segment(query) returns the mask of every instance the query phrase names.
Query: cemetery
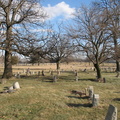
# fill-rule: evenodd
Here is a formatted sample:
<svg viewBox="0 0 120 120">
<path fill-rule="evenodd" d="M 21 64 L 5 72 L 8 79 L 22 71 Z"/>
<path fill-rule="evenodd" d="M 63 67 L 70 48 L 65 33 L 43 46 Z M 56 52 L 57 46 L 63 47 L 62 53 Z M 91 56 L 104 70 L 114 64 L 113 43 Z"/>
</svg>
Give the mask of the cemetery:
<svg viewBox="0 0 120 120">
<path fill-rule="evenodd" d="M 34 66 L 30 65 L 24 66 L 17 65 L 13 66 L 13 73 L 14 73 L 13 77 L 9 79 L 6 83 L 0 84 L 0 104 L 1 102 L 0 111 L 0 120 L 89 120 L 119 120 L 120 118 L 119 111 L 120 113 L 120 92 L 119 88 L 120 84 L 120 77 L 116 77 L 116 73 L 114 69 L 114 64 L 107 63 L 101 66 L 102 70 L 102 75 L 106 80 L 106 82 L 100 81 L 97 80 L 96 73 L 92 68 L 92 64 L 86 63 L 72 63 L 68 64 L 64 63 L 61 64 L 59 72 L 57 71 L 54 63 L 44 63 L 39 66 L 35 65 Z M 3 70 L 3 66 L 0 67 L 1 75 Z M 109 67 L 113 70 L 108 70 Z M 87 72 L 84 71 L 85 68 Z M 77 75 L 77 80 L 75 79 Z M 29 67 L 29 72 L 28 70 Z"/>
<path fill-rule="evenodd" d="M 0 120 L 120 120 L 120 0 L 99 0 L 73 1 L 65 0 L 67 1 L 33 0 L 0 0 Z"/>
</svg>

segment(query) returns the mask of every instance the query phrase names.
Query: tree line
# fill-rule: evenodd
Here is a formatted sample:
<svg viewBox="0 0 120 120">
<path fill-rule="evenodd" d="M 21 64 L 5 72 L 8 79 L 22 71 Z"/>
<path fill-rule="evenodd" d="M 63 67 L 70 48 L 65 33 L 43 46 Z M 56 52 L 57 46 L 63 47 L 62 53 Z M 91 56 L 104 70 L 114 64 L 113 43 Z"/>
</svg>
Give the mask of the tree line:
<svg viewBox="0 0 120 120">
<path fill-rule="evenodd" d="M 120 59 L 120 0 L 102 0 L 95 2 L 94 1 L 88 6 L 83 5 L 77 9 L 75 13 L 74 12 L 74 17 L 71 24 L 65 25 L 67 24 L 58 25 L 58 30 L 55 30 L 52 26 L 47 24 L 45 20 L 47 16 L 42 7 L 39 0 L 0 0 L 0 49 L 5 51 L 4 67 L 4 71 L 2 77 L 3 78 L 12 78 L 12 56 L 14 52 L 21 54 L 39 62 L 41 58 L 47 59 L 56 63 L 58 69 L 60 68 L 59 65 L 62 59 L 66 59 L 73 54 L 82 52 L 86 55 L 88 59 L 92 62 L 97 72 L 97 77 L 102 79 L 100 68 L 100 64 L 110 59 L 114 59 L 116 62 L 116 71 L 120 71 L 120 67 L 119 63 Z"/>
</svg>

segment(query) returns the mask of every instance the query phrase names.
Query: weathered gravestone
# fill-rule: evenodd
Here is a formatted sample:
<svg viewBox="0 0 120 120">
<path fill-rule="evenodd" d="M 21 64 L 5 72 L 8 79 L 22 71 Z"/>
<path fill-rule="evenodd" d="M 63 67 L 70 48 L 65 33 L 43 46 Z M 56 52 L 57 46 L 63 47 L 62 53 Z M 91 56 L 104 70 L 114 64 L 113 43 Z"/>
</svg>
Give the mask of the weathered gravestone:
<svg viewBox="0 0 120 120">
<path fill-rule="evenodd" d="M 29 67 L 26 71 L 26 75 L 30 74 L 31 76 L 31 72 Z"/>
<path fill-rule="evenodd" d="M 79 72 L 75 71 L 75 80 L 78 81 L 78 73 Z"/>
<path fill-rule="evenodd" d="M 99 94 L 94 94 L 93 96 L 92 103 L 93 107 L 95 107 L 99 105 Z"/>
<path fill-rule="evenodd" d="M 108 111 L 106 116 L 105 119 L 106 120 L 117 120 L 117 108 L 115 106 L 111 105 L 109 105 Z"/>
<path fill-rule="evenodd" d="M 55 76 L 57 75 L 53 76 L 53 82 L 57 82 L 57 76 Z"/>
<path fill-rule="evenodd" d="M 20 86 L 18 82 L 16 82 L 13 84 L 13 88 L 16 89 L 20 89 Z"/>
<path fill-rule="evenodd" d="M 93 99 L 94 89 L 93 91 L 93 86 L 89 86 L 88 90 L 90 99 Z"/>
<path fill-rule="evenodd" d="M 103 83 L 106 83 L 106 78 L 103 78 Z"/>
</svg>

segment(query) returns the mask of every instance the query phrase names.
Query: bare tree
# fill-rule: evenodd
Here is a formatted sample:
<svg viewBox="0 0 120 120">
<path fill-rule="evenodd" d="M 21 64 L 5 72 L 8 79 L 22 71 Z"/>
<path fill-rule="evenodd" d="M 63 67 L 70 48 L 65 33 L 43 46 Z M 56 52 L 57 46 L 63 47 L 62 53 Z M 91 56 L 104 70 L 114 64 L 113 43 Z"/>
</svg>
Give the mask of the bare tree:
<svg viewBox="0 0 120 120">
<path fill-rule="evenodd" d="M 106 12 L 106 16 L 108 24 L 108 32 L 109 30 L 112 34 L 112 42 L 114 43 L 114 47 L 113 48 L 114 52 L 113 59 L 116 60 L 116 71 L 120 71 L 119 56 L 119 52 L 120 36 L 120 1 L 118 0 L 101 0 L 98 2 L 94 2 L 99 9 L 99 10 L 104 11 Z"/>
<path fill-rule="evenodd" d="M 46 58 L 53 62 L 55 62 L 57 67 L 56 68 L 58 71 L 60 68 L 60 62 L 64 59 L 68 59 L 66 58 L 70 57 L 71 53 L 72 55 L 74 51 L 74 47 L 70 40 L 70 39 L 66 34 L 62 34 L 65 33 L 61 30 L 61 26 L 57 27 L 59 28 L 58 32 L 56 31 L 53 32 L 51 36 L 50 41 L 48 45 L 49 46 L 47 47 L 52 46 L 51 50 L 47 55 L 46 57 L 48 57 Z"/>
<path fill-rule="evenodd" d="M 90 7 L 86 7 L 84 6 L 80 8 L 76 11 L 76 12 L 74 20 L 74 25 L 69 27 L 68 35 L 71 36 L 74 41 L 74 43 L 77 47 L 78 45 L 78 51 L 82 51 L 86 53 L 86 55 L 93 64 L 97 72 L 97 76 L 98 78 L 102 78 L 100 67 L 100 64 L 105 61 L 111 57 L 111 46 L 110 39 L 111 35 L 107 30 L 107 21 L 105 16 L 104 18 L 104 13 L 98 10 L 95 6 Z"/>
<path fill-rule="evenodd" d="M 0 28 L 1 30 L 0 35 L 1 33 L 0 40 L 0 49 L 2 49 L 6 52 L 5 53 L 4 72 L 2 78 L 8 78 L 12 77 L 12 66 L 11 61 L 12 51 L 20 52 L 25 54 L 25 52 L 28 53 L 24 50 L 26 50 L 29 48 L 31 51 L 32 49 L 28 47 L 33 47 L 32 42 L 35 41 L 34 37 L 31 36 L 34 35 L 29 33 L 35 29 L 35 25 L 40 26 L 42 21 L 45 16 L 42 9 L 41 10 L 41 5 L 39 4 L 39 0 L 0 0 Z M 22 50 L 22 52 L 19 51 Z M 38 28 L 37 26 L 36 28 Z M 30 41 L 31 40 L 33 41 Z"/>
</svg>

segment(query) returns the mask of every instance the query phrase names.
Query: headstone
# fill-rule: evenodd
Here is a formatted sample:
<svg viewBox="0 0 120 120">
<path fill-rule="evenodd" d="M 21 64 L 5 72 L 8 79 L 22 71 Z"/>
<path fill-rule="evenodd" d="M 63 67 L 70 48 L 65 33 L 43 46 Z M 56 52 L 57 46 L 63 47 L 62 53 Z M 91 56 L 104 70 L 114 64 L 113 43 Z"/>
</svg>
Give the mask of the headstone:
<svg viewBox="0 0 120 120">
<path fill-rule="evenodd" d="M 31 72 L 29 67 L 26 71 L 26 75 L 30 74 L 31 76 Z"/>
<path fill-rule="evenodd" d="M 108 111 L 106 116 L 105 119 L 106 120 L 117 120 L 117 108 L 115 106 L 111 105 L 109 105 Z"/>
<path fill-rule="evenodd" d="M 13 86 L 12 86 L 7 89 L 9 90 L 13 90 Z"/>
<path fill-rule="evenodd" d="M 76 70 L 75 72 L 75 76 L 78 76 L 78 72 Z"/>
<path fill-rule="evenodd" d="M 15 77 L 20 78 L 20 74 L 16 74 L 18 75 Z"/>
<path fill-rule="evenodd" d="M 89 86 L 88 90 L 90 99 L 93 99 L 94 89 L 93 91 L 93 86 Z"/>
<path fill-rule="evenodd" d="M 20 86 L 18 82 L 16 82 L 13 84 L 13 88 L 16 89 L 20 89 Z"/>
<path fill-rule="evenodd" d="M 57 82 L 57 76 L 54 76 L 53 78 L 53 82 Z"/>
<path fill-rule="evenodd" d="M 104 77 L 103 79 L 103 83 L 106 83 L 106 79 Z"/>
<path fill-rule="evenodd" d="M 95 107 L 99 105 L 99 94 L 94 94 L 93 96 L 92 103 L 93 107 Z"/>
<path fill-rule="evenodd" d="M 79 72 L 75 71 L 75 80 L 78 81 L 78 73 Z"/>
<path fill-rule="evenodd" d="M 78 76 L 77 77 L 76 75 L 75 80 L 78 81 Z"/>
</svg>

